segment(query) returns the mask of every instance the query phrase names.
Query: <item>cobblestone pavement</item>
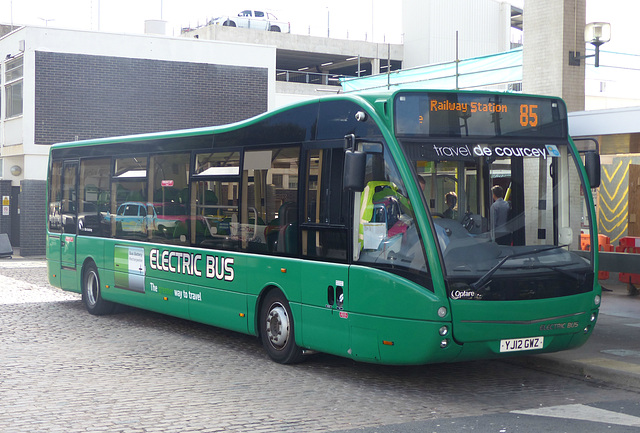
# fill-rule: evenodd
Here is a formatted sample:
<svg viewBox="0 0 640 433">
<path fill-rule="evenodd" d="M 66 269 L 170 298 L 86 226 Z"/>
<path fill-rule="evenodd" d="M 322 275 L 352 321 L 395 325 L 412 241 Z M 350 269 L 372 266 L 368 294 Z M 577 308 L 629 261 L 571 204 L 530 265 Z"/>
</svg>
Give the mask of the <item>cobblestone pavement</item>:
<svg viewBox="0 0 640 433">
<path fill-rule="evenodd" d="M 60 291 L 47 285 L 45 261 L 10 261 L 0 261 L 0 432 L 161 432 L 328 431 L 422 420 L 497 413 L 543 406 L 638 397 L 632 393 L 591 383 L 538 372 L 496 361 L 485 361 L 414 367 L 390 367 L 361 364 L 331 356 L 317 355 L 298 365 L 284 366 L 269 361 L 256 338 L 157 314 L 124 307 L 111 316 L 95 317 L 86 313 L 79 295 Z"/>
</svg>

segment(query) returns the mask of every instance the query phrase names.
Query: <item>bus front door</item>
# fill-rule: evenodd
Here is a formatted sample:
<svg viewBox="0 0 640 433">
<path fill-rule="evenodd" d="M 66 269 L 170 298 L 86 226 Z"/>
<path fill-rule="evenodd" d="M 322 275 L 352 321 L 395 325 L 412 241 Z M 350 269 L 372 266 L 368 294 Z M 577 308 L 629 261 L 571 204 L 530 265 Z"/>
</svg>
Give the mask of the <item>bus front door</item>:
<svg viewBox="0 0 640 433">
<path fill-rule="evenodd" d="M 304 345 L 323 352 L 349 357 L 350 330 L 349 325 L 349 297 L 348 232 L 346 224 L 349 218 L 349 194 L 343 190 L 342 184 L 344 160 L 343 140 L 319 143 L 310 143 L 305 146 L 304 171 L 304 204 L 302 208 L 301 241 L 301 252 L 303 257 L 309 259 L 304 262 L 303 284 L 301 297 L 302 301 L 302 333 Z"/>
<path fill-rule="evenodd" d="M 61 287 L 69 289 L 74 289 L 77 283 L 76 266 L 76 240 L 77 218 L 77 191 L 78 161 L 64 162 L 62 177 L 62 190 L 61 211 L 60 209 L 62 230 L 60 238 L 61 257 Z"/>
<path fill-rule="evenodd" d="M 341 356 L 348 356 L 349 344 L 348 297 L 348 265 L 333 263 L 314 262 L 310 261 L 305 263 L 305 273 L 308 277 L 303 276 L 302 305 L 302 336 L 303 344 L 316 350 Z"/>
</svg>

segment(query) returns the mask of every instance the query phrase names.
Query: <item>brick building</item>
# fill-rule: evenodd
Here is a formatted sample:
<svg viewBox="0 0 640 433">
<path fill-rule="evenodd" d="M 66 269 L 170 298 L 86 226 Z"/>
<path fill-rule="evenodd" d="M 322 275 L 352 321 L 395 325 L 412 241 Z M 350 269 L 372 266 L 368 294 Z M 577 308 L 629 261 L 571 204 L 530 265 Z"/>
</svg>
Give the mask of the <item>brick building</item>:
<svg viewBox="0 0 640 433">
<path fill-rule="evenodd" d="M 22 255 L 44 255 L 46 200 L 46 180 L 49 145 L 58 142 L 225 124 L 248 118 L 273 108 L 275 91 L 275 47 L 148 35 L 126 35 L 32 27 L 23 27 L 0 37 L 0 180 L 0 192 L 4 204 L 9 203 L 0 216 L 0 232 L 8 233 L 13 246 L 20 246 Z"/>
</svg>

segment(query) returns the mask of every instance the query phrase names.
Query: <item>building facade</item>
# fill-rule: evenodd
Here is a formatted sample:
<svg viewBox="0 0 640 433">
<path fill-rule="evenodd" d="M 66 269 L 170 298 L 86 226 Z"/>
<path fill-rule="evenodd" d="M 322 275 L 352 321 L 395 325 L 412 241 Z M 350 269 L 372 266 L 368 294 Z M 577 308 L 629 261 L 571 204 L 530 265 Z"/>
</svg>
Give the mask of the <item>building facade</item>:
<svg viewBox="0 0 640 433">
<path fill-rule="evenodd" d="M 275 90 L 275 51 L 274 47 L 147 35 L 126 35 L 32 27 L 22 27 L 0 38 L 1 107 L 0 112 L 0 178 L 13 194 L 2 193 L 3 204 L 9 203 L 7 212 L 3 205 L 2 227 L 8 227 L 12 245 L 35 245 L 20 249 L 23 255 L 44 254 L 45 195 L 41 197 L 42 208 L 27 212 L 18 195 L 21 187 L 46 180 L 49 146 L 54 143 L 94 138 L 226 124 L 254 116 L 273 107 Z M 37 191 L 45 191 L 44 187 L 32 186 Z"/>
</svg>

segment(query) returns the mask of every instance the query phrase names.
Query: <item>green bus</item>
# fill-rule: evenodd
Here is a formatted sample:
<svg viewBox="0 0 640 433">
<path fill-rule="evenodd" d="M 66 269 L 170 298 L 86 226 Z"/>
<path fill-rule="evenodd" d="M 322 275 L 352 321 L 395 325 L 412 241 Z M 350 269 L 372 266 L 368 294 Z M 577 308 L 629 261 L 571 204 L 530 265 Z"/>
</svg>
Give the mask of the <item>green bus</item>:
<svg viewBox="0 0 640 433">
<path fill-rule="evenodd" d="M 375 364 L 423 364 L 552 352 L 576 347 L 586 342 L 596 322 L 601 296 L 597 251 L 581 249 L 581 240 L 598 245 L 591 189 L 599 185 L 600 161 L 597 152 L 579 153 L 569 136 L 565 103 L 557 98 L 486 92 L 396 90 L 335 95 L 303 102 L 230 125 L 56 144 L 51 148 L 49 161 L 47 253 L 49 283 L 80 294 L 90 314 L 109 314 L 117 303 L 154 311 L 260 337 L 267 354 L 278 363 L 294 363 L 310 352 L 323 352 Z"/>
</svg>

